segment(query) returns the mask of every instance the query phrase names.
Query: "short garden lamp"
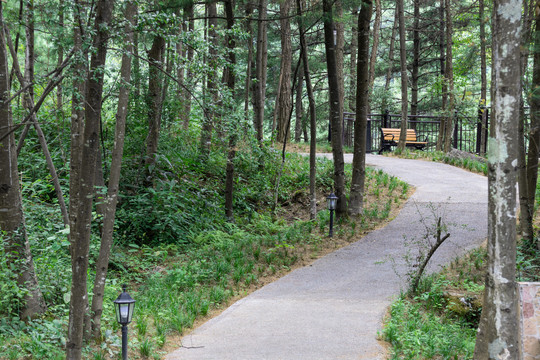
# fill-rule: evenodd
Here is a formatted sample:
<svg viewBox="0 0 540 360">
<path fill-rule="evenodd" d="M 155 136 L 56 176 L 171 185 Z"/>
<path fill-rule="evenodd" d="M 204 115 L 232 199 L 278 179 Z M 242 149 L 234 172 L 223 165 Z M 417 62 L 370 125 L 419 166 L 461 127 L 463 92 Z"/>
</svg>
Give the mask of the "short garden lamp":
<svg viewBox="0 0 540 360">
<path fill-rule="evenodd" d="M 334 193 L 331 193 L 327 198 L 328 208 L 330 211 L 330 220 L 329 233 L 329 237 L 333 237 L 333 214 L 337 206 L 337 202 L 338 198 Z"/>
<path fill-rule="evenodd" d="M 122 326 L 122 359 L 127 360 L 127 337 L 128 331 L 127 326 L 132 320 L 134 309 L 135 301 L 126 291 L 126 285 L 122 285 L 123 291 L 114 302 L 115 306 L 116 316 L 117 320 Z"/>
</svg>

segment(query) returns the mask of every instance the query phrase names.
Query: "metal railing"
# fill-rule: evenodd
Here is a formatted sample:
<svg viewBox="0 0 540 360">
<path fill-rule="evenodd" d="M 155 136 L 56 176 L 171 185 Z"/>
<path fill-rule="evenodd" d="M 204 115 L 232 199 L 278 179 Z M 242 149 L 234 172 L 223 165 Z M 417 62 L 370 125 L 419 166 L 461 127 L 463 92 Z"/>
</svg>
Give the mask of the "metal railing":
<svg viewBox="0 0 540 360">
<path fill-rule="evenodd" d="M 469 117 L 461 115 L 456 112 L 453 120 L 454 126 L 452 137 L 452 144 L 454 148 L 471 153 L 480 153 L 482 144 L 484 147 L 484 153 L 486 149 L 486 141 L 482 142 L 481 133 L 484 128 L 484 139 L 487 139 L 488 128 L 482 125 L 483 116 L 487 119 L 489 118 L 487 109 L 480 109 L 478 117 Z M 408 115 L 408 127 L 416 130 L 419 141 L 427 141 L 428 143 L 426 150 L 431 151 L 435 150 L 439 135 L 440 126 L 445 123 L 445 116 L 417 115 Z M 399 128 L 401 125 L 401 115 L 387 112 L 383 114 L 368 114 L 366 148 L 367 152 L 374 152 L 379 150 L 381 146 L 381 135 L 380 128 Z M 354 143 L 354 129 L 355 113 L 344 113 L 343 120 L 343 145 L 352 147 Z"/>
</svg>

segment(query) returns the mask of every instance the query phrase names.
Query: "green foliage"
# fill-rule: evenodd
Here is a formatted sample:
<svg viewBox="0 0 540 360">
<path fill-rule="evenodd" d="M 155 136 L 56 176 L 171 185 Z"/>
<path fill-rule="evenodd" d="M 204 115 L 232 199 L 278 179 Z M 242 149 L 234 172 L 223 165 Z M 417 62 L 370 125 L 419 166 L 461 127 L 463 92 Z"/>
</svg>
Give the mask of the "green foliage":
<svg viewBox="0 0 540 360">
<path fill-rule="evenodd" d="M 439 315 L 433 312 L 426 311 L 420 303 L 402 297 L 392 304 L 390 313 L 391 317 L 384 327 L 382 337 L 392 345 L 391 359 L 431 359 L 435 358 L 448 359 L 472 359 L 474 349 L 476 330 L 447 317 L 443 314 Z M 425 292 L 421 294 L 428 299 L 438 299 L 440 295 Z"/>
</svg>

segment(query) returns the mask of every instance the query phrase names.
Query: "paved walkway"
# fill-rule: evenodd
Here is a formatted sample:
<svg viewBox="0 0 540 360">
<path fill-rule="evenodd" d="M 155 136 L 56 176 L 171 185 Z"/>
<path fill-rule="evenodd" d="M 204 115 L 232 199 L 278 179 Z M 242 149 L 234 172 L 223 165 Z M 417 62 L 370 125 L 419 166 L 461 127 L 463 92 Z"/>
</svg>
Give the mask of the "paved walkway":
<svg viewBox="0 0 540 360">
<path fill-rule="evenodd" d="M 434 222 L 431 208 L 438 208 L 447 224 L 456 224 L 449 229 L 451 236 L 439 249 L 432 260 L 431 269 L 448 262 L 460 254 L 480 244 L 487 236 L 487 179 L 481 176 L 443 164 L 416 160 L 407 160 L 368 155 L 366 164 L 378 167 L 416 187 L 416 191 L 397 217 L 383 228 L 372 232 L 357 242 L 324 257 L 309 266 L 297 270 L 241 300 L 182 339 L 182 347 L 167 356 L 167 360 L 182 359 L 248 360 L 275 359 L 291 360 L 354 359 L 385 359 L 384 350 L 376 338 L 386 309 L 405 284 L 400 282 L 389 262 L 379 263 L 391 256 L 398 262 L 399 271 L 403 271 L 401 255 L 405 253 L 404 236 L 411 239 L 424 233 L 424 226 L 419 222 L 424 217 L 429 225 Z M 346 156 L 346 161 L 351 162 L 353 156 Z"/>
</svg>

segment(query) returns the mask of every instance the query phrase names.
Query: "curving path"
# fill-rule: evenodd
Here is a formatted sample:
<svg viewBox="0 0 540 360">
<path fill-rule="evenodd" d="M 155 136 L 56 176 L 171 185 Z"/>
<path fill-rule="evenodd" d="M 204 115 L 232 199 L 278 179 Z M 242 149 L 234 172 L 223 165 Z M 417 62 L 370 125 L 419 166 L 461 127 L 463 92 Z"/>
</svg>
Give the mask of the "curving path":
<svg viewBox="0 0 540 360">
<path fill-rule="evenodd" d="M 370 233 L 357 242 L 318 260 L 310 266 L 296 270 L 277 281 L 264 287 L 234 304 L 217 317 L 212 319 L 182 339 L 182 347 L 166 356 L 167 360 L 186 359 L 245 360 L 278 359 L 290 360 L 309 359 L 385 359 L 384 349 L 376 339 L 386 309 L 395 295 L 404 287 L 389 261 L 380 263 L 390 256 L 398 262 L 398 271 L 403 271 L 401 256 L 405 252 L 403 236 L 411 239 L 424 233 L 424 226 L 419 222 L 424 217 L 429 225 L 434 222 L 431 208 L 436 208 L 447 224 L 456 224 L 449 229 L 451 236 L 437 252 L 431 262 L 431 269 L 448 262 L 460 254 L 480 244 L 487 236 L 487 178 L 440 163 L 392 158 L 369 154 L 366 159 L 367 164 L 382 169 L 416 187 L 416 191 L 397 217 L 386 226 Z M 352 162 L 352 155 L 346 155 L 346 162 Z"/>
</svg>

